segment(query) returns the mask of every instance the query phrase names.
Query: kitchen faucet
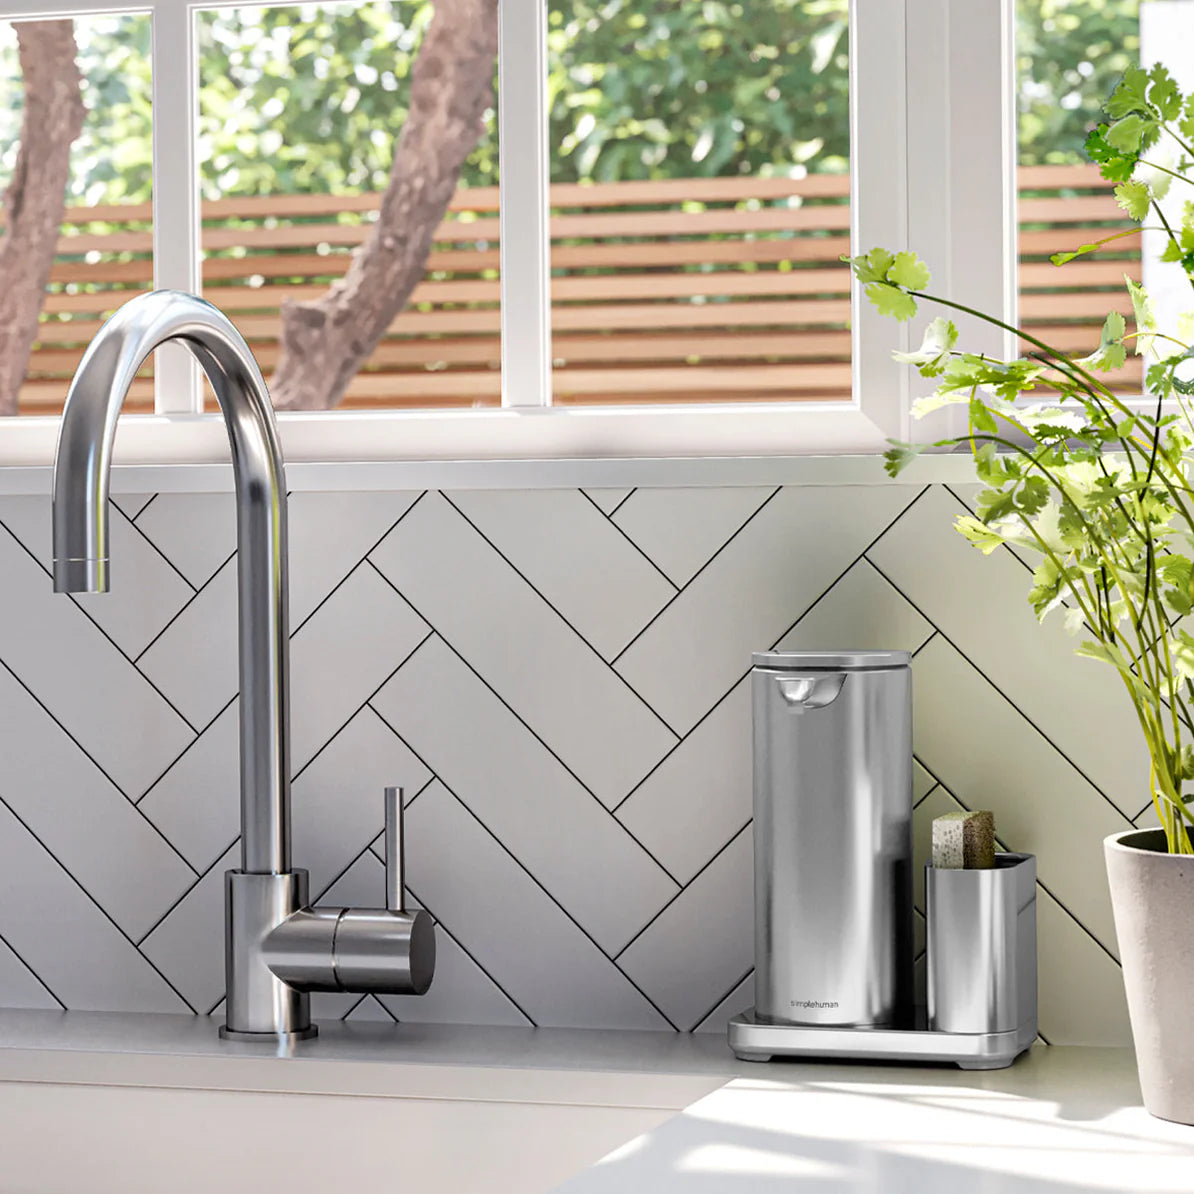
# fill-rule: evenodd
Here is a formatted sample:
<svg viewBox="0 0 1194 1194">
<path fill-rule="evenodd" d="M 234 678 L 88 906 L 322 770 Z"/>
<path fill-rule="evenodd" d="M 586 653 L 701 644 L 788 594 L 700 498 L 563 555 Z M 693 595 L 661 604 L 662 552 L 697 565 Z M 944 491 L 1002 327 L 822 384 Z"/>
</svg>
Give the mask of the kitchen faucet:
<svg viewBox="0 0 1194 1194">
<path fill-rule="evenodd" d="M 402 790 L 385 789 L 386 907 L 375 909 L 308 907 L 308 872 L 291 866 L 289 763 L 289 668 L 287 507 L 283 464 L 273 409 L 263 377 L 248 345 L 224 314 L 198 296 L 163 289 L 131 299 L 106 322 L 88 348 L 71 383 L 61 421 L 53 475 L 53 583 L 55 592 L 103 592 L 109 588 L 108 492 L 117 419 L 136 372 L 154 349 L 171 340 L 183 343 L 202 366 L 215 392 L 228 430 L 236 492 L 239 604 L 241 867 L 226 873 L 226 1021 L 220 1036 L 235 1039 L 307 1039 L 317 1032 L 310 1018 L 310 991 L 424 994 L 432 980 L 435 962 L 435 930 L 427 912 L 403 910 Z"/>
</svg>

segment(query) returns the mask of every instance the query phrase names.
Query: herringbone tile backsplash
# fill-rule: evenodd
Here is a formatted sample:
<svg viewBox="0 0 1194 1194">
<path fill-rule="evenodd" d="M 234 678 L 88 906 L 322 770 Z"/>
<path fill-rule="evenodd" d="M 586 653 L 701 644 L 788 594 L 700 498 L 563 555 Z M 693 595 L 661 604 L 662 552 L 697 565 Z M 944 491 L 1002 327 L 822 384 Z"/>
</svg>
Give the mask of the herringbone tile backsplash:
<svg viewBox="0 0 1194 1194">
<path fill-rule="evenodd" d="M 291 497 L 294 848 L 317 896 L 346 903 L 382 900 L 382 788 L 401 783 L 407 794 L 409 895 L 439 920 L 440 973 L 426 998 L 316 997 L 316 1015 L 557 1026 L 716 1030 L 751 1001 L 750 729 L 747 678 L 751 651 L 775 647 L 891 647 L 914 651 L 918 825 L 959 804 L 995 809 L 1004 845 L 1038 854 L 1042 1036 L 1053 1042 L 1126 1044 L 1128 1033 L 1100 840 L 1143 816 L 1148 768 L 1113 673 L 1075 657 L 1060 625 L 1038 626 L 1025 600 L 1026 566 L 1006 551 L 985 560 L 950 529 L 966 490 L 883 484 L 842 487 L 307 493 Z M 237 863 L 238 806 L 234 518 L 230 494 L 117 497 L 112 526 L 113 593 L 72 599 L 50 594 L 48 498 L 0 498 L 0 568 L 5 579 L 0 635 L 0 1005 L 210 1013 L 222 1008 L 222 874 Z"/>
</svg>

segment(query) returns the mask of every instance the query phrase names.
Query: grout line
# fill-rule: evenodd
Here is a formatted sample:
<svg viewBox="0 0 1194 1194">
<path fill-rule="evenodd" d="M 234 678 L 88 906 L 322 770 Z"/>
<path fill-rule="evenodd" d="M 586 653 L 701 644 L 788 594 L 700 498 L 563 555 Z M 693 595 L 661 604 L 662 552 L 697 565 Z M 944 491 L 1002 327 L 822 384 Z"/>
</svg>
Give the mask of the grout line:
<svg viewBox="0 0 1194 1194">
<path fill-rule="evenodd" d="M 39 845 L 67 877 L 87 898 L 144 961 L 147 965 L 151 967 L 190 1011 L 195 1012 L 195 1008 L 151 959 L 141 952 L 131 937 L 125 930 L 61 861 L 42 839 L 12 807 L 4 797 L 0 794 L 0 803 Z"/>
<path fill-rule="evenodd" d="M 359 998 L 354 1001 L 344 1014 L 338 1018 L 342 1022 L 347 1020 L 353 1011 L 358 1007 L 369 997 L 368 994 L 362 994 Z"/>
<path fill-rule="evenodd" d="M 1037 884 L 1074 922 L 1113 962 L 1118 968 L 1123 966 L 1112 952 L 1079 918 L 1067 905 L 1041 878 L 1038 865 Z M 924 761 L 920 755 L 914 753 L 914 758 L 948 795 L 966 811 L 973 811 L 940 778 Z M 1006 843 L 997 837 L 997 843 L 1002 849 L 1007 850 Z"/>
<path fill-rule="evenodd" d="M 193 595 L 197 588 L 177 567 L 153 540 L 144 531 L 136 522 L 135 518 L 131 518 L 114 503 L 112 503 L 120 517 L 124 518 L 137 535 L 145 541 L 150 547 L 183 582 L 190 590 Z"/>
<path fill-rule="evenodd" d="M 747 971 L 732 984 L 709 1008 L 704 1014 L 699 1017 L 688 1031 L 692 1033 L 698 1032 L 702 1026 L 731 994 L 754 972 L 755 967 L 752 965 Z"/>
<path fill-rule="evenodd" d="M 237 557 L 235 549 L 213 572 L 204 583 L 195 590 L 191 597 L 161 629 L 132 661 L 135 666 L 139 665 L 140 661 L 156 644 L 162 637 L 194 603 L 214 582 L 223 572 L 226 567 Z"/>
<path fill-rule="evenodd" d="M 609 817 L 627 834 L 679 889 L 683 886 L 670 871 L 614 814 L 614 809 L 606 805 L 596 794 L 517 711 L 511 706 L 458 650 L 433 626 L 427 637 L 433 635 L 452 652 L 476 679 L 528 732 L 598 806 Z M 418 617 L 430 626 L 431 624 L 379 569 L 379 573 Z M 374 712 L 397 734 L 397 729 L 374 707 Z M 428 767 L 434 774 L 436 769 Z M 369 697 L 370 702 L 376 692 Z"/>
<path fill-rule="evenodd" d="M 63 1001 L 19 952 L 4 935 L 0 933 L 0 943 L 8 949 L 18 961 L 34 978 L 37 982 L 51 997 L 60 1007 L 64 1011 L 69 1010 Z"/>
<path fill-rule="evenodd" d="M 198 876 L 167 908 L 151 926 L 135 943 L 138 950 L 147 940 L 215 868 L 230 850 L 234 848 L 240 839 L 239 831 L 230 844 L 218 853 L 215 858 L 201 873 L 197 872 Z"/>
<path fill-rule="evenodd" d="M 990 678 L 950 636 L 938 628 L 934 637 L 938 636 L 954 650 L 1022 719 L 1031 728 L 1080 776 L 1086 781 L 1095 792 L 1129 824 L 1132 824 L 1126 813 L 1118 807 L 1095 781 L 1062 749 L 1019 706 L 1005 691 Z M 868 562 L 929 624 L 934 625 L 924 611 L 868 557 Z"/>
<path fill-rule="evenodd" d="M 604 669 L 612 673 L 629 692 L 633 694 L 656 719 L 676 738 L 681 737 L 663 718 L 615 669 L 611 661 L 606 659 L 562 613 L 492 541 L 488 539 L 446 495 L 441 493 L 441 497 L 464 521 L 506 564 L 575 635 L 600 662 Z M 679 594 L 678 590 L 663 608 L 667 606 Z"/>
<path fill-rule="evenodd" d="M 627 533 L 611 516 L 606 514 L 596 502 L 582 488 L 576 491 L 597 510 L 597 511 L 632 548 L 637 553 L 650 564 L 656 573 L 665 580 L 672 590 L 678 593 L 680 586 L 665 573 L 660 567 Z"/>
<path fill-rule="evenodd" d="M 95 768 L 129 804 L 139 815 L 144 823 L 156 834 L 193 874 L 197 874 L 196 870 L 159 828 L 152 822 L 98 761 L 94 757 L 70 732 L 48 707 L 4 660 L 0 658 L 0 665 L 42 710 Z"/>
<path fill-rule="evenodd" d="M 666 604 L 660 609 L 609 663 L 609 667 L 616 669 L 616 665 L 630 649 L 692 584 L 697 580 L 742 532 L 767 506 L 780 492 L 783 486 L 777 486 L 773 491 L 754 511 L 701 566 Z"/>
<path fill-rule="evenodd" d="M 394 521 L 376 541 L 371 544 L 362 556 L 302 620 L 298 625 L 291 629 L 289 635 L 291 639 L 305 626 L 360 567 L 374 550 L 380 545 L 420 502 L 426 496 L 428 491 L 423 490 Z"/>
<path fill-rule="evenodd" d="M 136 521 L 155 500 L 160 496 L 157 492 L 149 496 L 148 498 L 132 517 L 132 521 Z"/>
<path fill-rule="evenodd" d="M 738 830 L 695 872 L 686 885 L 669 900 L 655 915 L 651 917 L 619 951 L 614 960 L 620 959 L 649 928 L 683 895 L 744 832 L 750 829 L 753 819 L 752 817 Z"/>
<path fill-rule="evenodd" d="M 677 1025 L 620 965 L 616 959 L 625 949 L 613 958 L 604 950 L 588 931 L 494 833 L 452 789 L 440 779 L 440 783 L 449 794 L 502 850 L 531 880 L 590 943 L 626 980 L 662 1018 L 669 1025 L 676 1031 L 680 1031 Z"/>
<path fill-rule="evenodd" d="M 531 1027 L 538 1027 L 534 1019 L 479 960 L 475 955 L 463 942 L 460 937 L 444 924 L 442 920 L 417 894 L 412 888 L 407 888 L 414 898 L 433 918 L 437 928 L 442 930 L 507 1000 Z"/>
<path fill-rule="evenodd" d="M 312 755 L 291 777 L 291 784 L 297 781 L 314 762 L 367 706 L 372 708 L 370 703 L 380 692 L 435 633 L 430 627 L 426 634 L 400 661 L 367 696 L 343 723 L 336 728 L 333 732 Z"/>
<path fill-rule="evenodd" d="M 239 694 L 235 694 L 225 704 L 199 731 L 196 735 L 153 781 L 145 791 L 133 803 L 139 806 L 173 769 L 180 762 L 184 756 L 196 746 L 232 704 L 236 702 Z"/>
<path fill-rule="evenodd" d="M 80 604 L 74 594 L 68 594 L 69 601 L 95 629 L 138 673 L 141 677 L 192 732 L 196 729 L 167 696 L 158 687 L 153 681 L 136 667 L 136 660 L 125 651 L 87 609 Z M 4 524 L 0 524 L 18 546 L 46 576 L 53 576 L 37 558 L 13 532 Z M 193 599 L 193 595 L 181 608 L 185 609 Z"/>
<path fill-rule="evenodd" d="M 793 631 L 852 569 L 865 557 L 865 553 L 894 526 L 930 486 L 925 486 L 892 521 L 864 548 L 862 553 L 851 561 L 805 608 L 797 618 L 772 644 L 772 650 Z M 749 676 L 752 669 L 747 667 L 710 707 L 683 735 L 680 739 L 614 807 L 612 811 L 616 814 L 651 777 L 679 748 L 733 693 L 740 683 Z M 913 654 L 917 653 L 933 638 L 932 634 Z"/>
<path fill-rule="evenodd" d="M 614 508 L 607 513 L 606 517 L 612 520 L 614 516 L 637 491 L 639 487 L 632 487 L 626 495 L 616 504 Z"/>
</svg>

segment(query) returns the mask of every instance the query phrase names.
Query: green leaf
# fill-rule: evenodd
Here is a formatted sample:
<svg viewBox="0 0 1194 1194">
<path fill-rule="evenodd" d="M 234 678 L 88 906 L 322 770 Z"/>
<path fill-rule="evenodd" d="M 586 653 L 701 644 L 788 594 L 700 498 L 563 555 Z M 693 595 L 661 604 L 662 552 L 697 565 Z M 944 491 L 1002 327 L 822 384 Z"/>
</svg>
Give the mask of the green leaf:
<svg viewBox="0 0 1194 1194">
<path fill-rule="evenodd" d="M 931 274 L 927 266 L 916 254 L 904 251 L 898 254 L 888 272 L 888 280 L 909 290 L 917 291 L 924 290 L 931 280 Z"/>
<path fill-rule="evenodd" d="M 1148 72 L 1139 66 L 1129 66 L 1106 103 L 1106 109 L 1111 118 L 1120 118 L 1129 114 L 1148 110 L 1148 96 L 1149 77 Z"/>
<path fill-rule="evenodd" d="M 998 521 L 1014 513 L 1015 505 L 1012 490 L 989 489 L 980 492 L 976 500 L 976 507 L 980 521 L 985 525 Z"/>
<path fill-rule="evenodd" d="M 1033 475 L 1024 479 L 1016 495 L 1016 505 L 1027 515 L 1034 515 L 1044 508 L 1049 498 L 1050 486 L 1044 477 L 1037 475 Z"/>
<path fill-rule="evenodd" d="M 893 352 L 894 359 L 902 363 L 915 365 L 922 376 L 928 378 L 938 376 L 943 372 L 958 338 L 958 330 L 951 320 L 944 317 L 937 317 L 926 328 L 920 349 L 909 353 Z"/>
<path fill-rule="evenodd" d="M 1176 672 L 1186 680 L 1194 680 L 1194 637 L 1184 630 L 1177 628 L 1170 649 Z"/>
<path fill-rule="evenodd" d="M 1136 354 L 1143 354 L 1152 348 L 1156 338 L 1154 334 L 1156 326 L 1155 315 L 1150 297 L 1147 291 L 1125 274 L 1124 278 L 1132 303 L 1137 334 L 1135 348 Z"/>
<path fill-rule="evenodd" d="M 1133 220 L 1142 221 L 1147 217 L 1152 201 L 1151 188 L 1145 183 L 1135 179 L 1116 185 L 1114 192 L 1118 204 Z"/>
<path fill-rule="evenodd" d="M 1125 155 L 1113 148 L 1107 140 L 1108 125 L 1100 124 L 1088 134 L 1085 144 L 1086 153 L 1092 161 L 1099 165 L 1101 175 L 1109 181 L 1124 182 L 1132 177 L 1138 154 Z"/>
<path fill-rule="evenodd" d="M 851 265 L 855 276 L 860 283 L 867 284 L 886 281 L 892 264 L 895 260 L 895 254 L 883 248 L 873 248 L 868 252 L 853 258 L 843 257 L 842 261 L 848 261 Z"/>
<path fill-rule="evenodd" d="M 1139 154 L 1147 135 L 1153 126 L 1152 122 L 1135 113 L 1131 113 L 1114 122 L 1107 131 L 1105 135 L 1106 142 L 1113 150 L 1117 150 L 1124 154 Z"/>
<path fill-rule="evenodd" d="M 1046 615 L 1062 601 L 1062 585 L 1064 575 L 1051 557 L 1045 557 L 1035 569 L 1033 573 L 1033 586 L 1029 594 L 1029 600 L 1039 621 L 1043 620 Z"/>
<path fill-rule="evenodd" d="M 1162 121 L 1172 121 L 1178 117 L 1182 109 L 1182 98 L 1180 90 L 1167 68 L 1162 63 L 1155 64 L 1149 74 L 1151 85 L 1148 92 L 1148 101 L 1157 111 Z"/>
<path fill-rule="evenodd" d="M 1087 357 L 1082 359 L 1082 363 L 1096 370 L 1107 372 L 1122 368 L 1126 362 L 1127 353 L 1123 342 L 1126 331 L 1126 324 L 1123 315 L 1113 310 L 1106 318 L 1101 332 L 1099 348 Z"/>
<path fill-rule="evenodd" d="M 891 445 L 884 454 L 884 467 L 889 476 L 896 477 L 921 454 L 925 451 L 928 445 L 904 443 L 899 441 L 888 440 Z"/>
<path fill-rule="evenodd" d="M 969 406 L 970 425 L 973 430 L 994 433 L 998 431 L 998 423 L 986 405 L 979 396 L 975 395 L 970 401 Z"/>
<path fill-rule="evenodd" d="M 970 542 L 981 550 L 984 554 L 989 555 L 1004 543 L 1003 536 L 972 516 L 962 515 L 955 520 L 955 528 Z"/>
<path fill-rule="evenodd" d="M 918 305 L 914 298 L 896 285 L 884 282 L 875 282 L 866 286 L 866 294 L 881 314 L 892 317 L 899 321 L 904 322 L 914 317 L 918 310 Z"/>
</svg>

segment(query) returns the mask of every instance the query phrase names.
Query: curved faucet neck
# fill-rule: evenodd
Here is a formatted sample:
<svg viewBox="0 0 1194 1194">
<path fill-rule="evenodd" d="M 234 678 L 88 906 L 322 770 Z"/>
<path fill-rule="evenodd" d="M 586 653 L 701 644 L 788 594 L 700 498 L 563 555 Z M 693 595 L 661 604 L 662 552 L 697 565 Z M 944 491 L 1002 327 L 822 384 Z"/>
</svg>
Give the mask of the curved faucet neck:
<svg viewBox="0 0 1194 1194">
<path fill-rule="evenodd" d="M 108 503 L 111 464 L 118 416 L 136 373 L 151 352 L 166 341 L 180 340 L 199 361 L 217 396 L 228 431 L 236 491 L 238 557 L 242 870 L 255 873 L 282 873 L 290 870 L 289 779 L 289 706 L 287 516 L 284 468 L 273 410 L 265 383 L 250 349 L 230 321 L 214 306 L 190 294 L 157 290 L 129 301 L 105 323 L 85 353 L 69 389 L 59 434 L 53 476 L 54 589 L 59 592 L 98 592 L 109 588 Z"/>
</svg>

